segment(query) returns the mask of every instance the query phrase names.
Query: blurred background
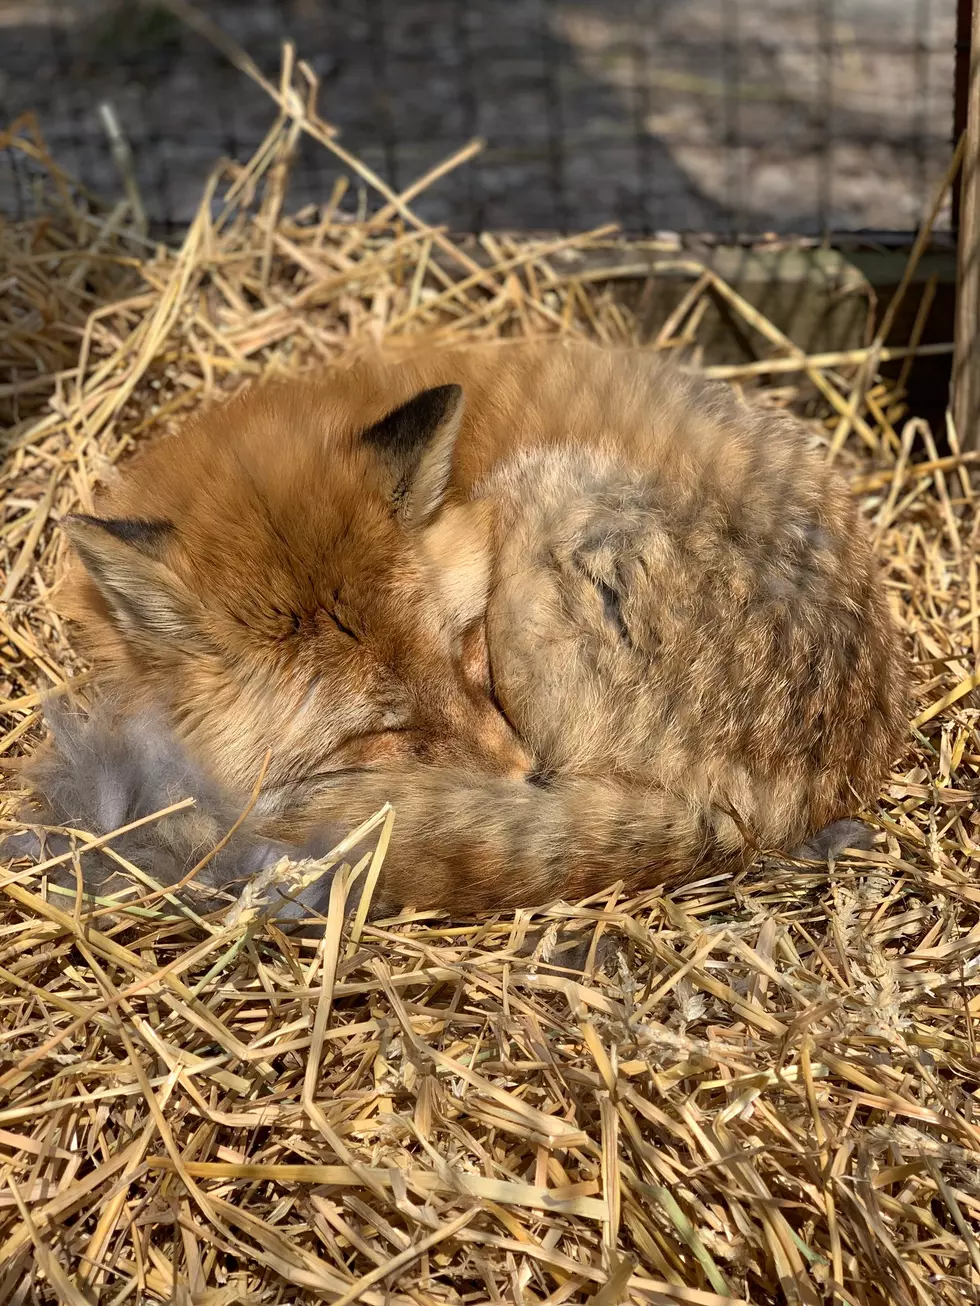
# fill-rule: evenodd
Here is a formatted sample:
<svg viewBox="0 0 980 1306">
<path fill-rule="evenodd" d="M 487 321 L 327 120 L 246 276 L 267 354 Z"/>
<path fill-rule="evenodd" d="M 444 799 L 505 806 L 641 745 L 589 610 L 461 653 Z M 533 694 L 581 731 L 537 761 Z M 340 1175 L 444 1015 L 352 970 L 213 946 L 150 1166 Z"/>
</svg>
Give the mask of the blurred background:
<svg viewBox="0 0 980 1306">
<path fill-rule="evenodd" d="M 811 236 L 869 231 L 882 241 L 914 232 L 951 157 L 957 0 L 409 0 L 194 0 L 192 9 L 212 21 L 275 79 L 283 40 L 289 38 L 322 79 L 321 114 L 340 129 L 343 142 L 398 188 L 476 135 L 488 141 L 481 158 L 436 185 L 417 205 L 421 216 L 456 230 L 575 230 L 615 221 L 631 234 L 702 231 L 727 238 L 771 232 Z M 118 193 L 119 183 L 97 110 L 109 100 L 128 134 L 147 214 L 156 230 L 180 228 L 192 215 L 205 177 L 218 155 L 246 158 L 270 125 L 269 99 L 173 6 L 129 0 L 0 0 L 0 121 L 34 109 L 56 159 L 96 192 Z M 307 141 L 293 180 L 292 202 L 325 201 L 337 171 L 326 152 Z M 0 211 L 21 217 L 32 199 L 22 161 L 0 158 Z"/>
<path fill-rule="evenodd" d="M 193 216 L 208 174 L 222 155 L 246 161 L 273 123 L 274 105 L 243 64 L 276 83 L 287 39 L 320 79 L 319 110 L 345 146 L 395 189 L 404 188 L 476 136 L 487 142 L 480 156 L 440 179 L 412 203 L 418 216 L 455 234 L 578 232 L 615 222 L 623 230 L 626 262 L 678 245 L 713 269 L 807 353 L 865 345 L 900 286 L 885 334 L 889 345 L 917 340 L 939 351 L 908 365 L 888 364 L 912 410 L 944 431 L 956 295 L 955 194 L 943 204 L 913 276 L 904 278 L 909 249 L 932 207 L 965 121 L 967 49 L 973 0 L 234 0 L 0 0 L 0 127 L 32 111 L 57 163 L 94 196 L 115 204 L 125 187 L 107 135 L 106 108 L 123 129 L 151 238 L 177 240 Z M 304 136 L 291 175 L 287 209 L 328 202 L 344 167 L 331 152 Z M 0 217 L 28 218 L 44 210 L 43 187 L 27 150 L 0 149 Z M 759 344 L 713 302 L 697 335 L 705 360 L 729 364 L 755 358 Z M 615 292 L 653 335 L 686 289 L 683 273 L 674 291 L 620 278 Z M 340 205 L 350 213 L 369 211 L 381 201 L 354 178 Z"/>
</svg>

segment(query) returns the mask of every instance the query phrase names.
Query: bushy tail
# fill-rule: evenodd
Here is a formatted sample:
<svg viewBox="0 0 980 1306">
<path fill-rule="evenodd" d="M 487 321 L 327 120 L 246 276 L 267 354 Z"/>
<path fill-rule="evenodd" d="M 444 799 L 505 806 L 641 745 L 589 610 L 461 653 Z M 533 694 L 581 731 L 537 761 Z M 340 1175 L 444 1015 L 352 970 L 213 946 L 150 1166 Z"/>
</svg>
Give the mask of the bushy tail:
<svg viewBox="0 0 980 1306">
<path fill-rule="evenodd" d="M 549 787 L 456 770 L 415 766 L 345 773 L 264 797 L 247 819 L 242 819 L 243 802 L 227 798 L 195 767 L 168 726 L 150 713 L 127 715 L 103 703 L 89 717 L 57 705 L 46 712 L 54 736 L 27 773 L 39 798 L 26 820 L 37 824 L 67 826 L 98 838 L 191 797 L 195 804 L 113 837 L 110 848 L 164 887 L 182 884 L 181 897 L 200 912 L 212 912 L 231 902 L 257 873 L 287 856 L 296 860 L 324 855 L 389 801 L 395 809 L 394 831 L 373 900 L 373 915 L 409 905 L 468 914 L 543 906 L 561 897 L 574 902 L 622 881 L 627 891 L 678 883 L 704 870 L 722 870 L 740 865 L 746 849 L 732 840 L 730 823 L 715 824 L 719 814 L 664 792 L 580 777 L 560 779 Z M 105 898 L 132 883 L 112 852 L 94 849 L 81 854 L 86 893 Z M 278 914 L 284 922 L 327 913 L 331 877 L 327 874 L 303 892 L 296 903 L 284 898 Z M 860 826 L 840 821 L 801 853 L 821 858 L 860 841 Z M 72 847 L 65 836 L 49 837 L 44 851 L 36 834 L 8 838 L 4 855 L 58 856 Z M 56 887 L 75 889 L 75 867 L 67 859 L 49 873 Z M 204 860 L 207 865 L 185 886 L 182 881 Z"/>
<path fill-rule="evenodd" d="M 561 897 L 574 902 L 622 880 L 628 890 L 682 881 L 708 865 L 718 868 L 739 864 L 743 851 L 722 845 L 706 813 L 667 793 L 624 787 L 590 778 L 566 778 L 545 789 L 520 781 L 418 766 L 344 774 L 326 783 L 297 808 L 269 824 L 269 832 L 286 841 L 300 841 L 322 828 L 355 827 L 389 801 L 395 809 L 394 828 L 374 900 L 383 909 L 410 905 L 472 913 L 545 905 Z"/>
</svg>

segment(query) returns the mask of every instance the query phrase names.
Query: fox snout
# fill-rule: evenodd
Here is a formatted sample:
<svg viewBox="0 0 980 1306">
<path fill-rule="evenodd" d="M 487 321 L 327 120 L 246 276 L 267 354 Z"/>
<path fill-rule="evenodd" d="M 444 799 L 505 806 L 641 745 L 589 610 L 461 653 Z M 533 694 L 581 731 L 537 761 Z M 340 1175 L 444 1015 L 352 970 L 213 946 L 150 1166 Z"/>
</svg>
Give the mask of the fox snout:
<svg viewBox="0 0 980 1306">
<path fill-rule="evenodd" d="M 495 709 L 492 713 L 495 722 L 484 733 L 486 755 L 490 764 L 490 769 L 509 779 L 525 779 L 531 774 L 535 766 L 534 760 L 522 742 L 503 717 Z"/>
<path fill-rule="evenodd" d="M 445 701 L 433 703 L 425 714 L 416 716 L 410 727 L 360 735 L 331 753 L 326 770 L 332 771 L 355 767 L 382 767 L 412 761 L 436 767 L 512 779 L 526 779 L 534 772 L 535 762 L 509 723 L 489 699 L 483 702 L 462 695 Z"/>
<path fill-rule="evenodd" d="M 456 712 L 449 721 L 441 722 L 432 733 L 427 733 L 420 741 L 417 756 L 422 760 L 439 766 L 456 766 L 512 779 L 525 779 L 532 773 L 535 764 L 532 757 L 506 719 L 489 700 L 468 707 L 463 721 Z"/>
</svg>

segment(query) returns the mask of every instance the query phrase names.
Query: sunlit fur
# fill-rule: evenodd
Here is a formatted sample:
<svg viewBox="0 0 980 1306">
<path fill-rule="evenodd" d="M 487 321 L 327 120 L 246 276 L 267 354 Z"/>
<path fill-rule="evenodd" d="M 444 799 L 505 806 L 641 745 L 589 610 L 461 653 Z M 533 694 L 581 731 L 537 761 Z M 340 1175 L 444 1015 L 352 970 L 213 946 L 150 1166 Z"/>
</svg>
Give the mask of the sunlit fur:
<svg viewBox="0 0 980 1306">
<path fill-rule="evenodd" d="M 73 539 L 88 569 L 68 579 L 69 609 L 81 618 L 82 636 L 110 688 L 122 687 L 129 702 L 160 703 L 205 769 L 230 786 L 252 786 L 268 746 L 273 746 L 270 784 L 348 766 L 411 758 L 438 764 L 477 765 L 510 774 L 524 774 L 527 759 L 485 689 L 467 676 L 466 650 L 483 615 L 487 584 L 485 544 L 453 537 L 451 513 L 430 528 L 392 509 L 399 476 L 388 460 L 362 439 L 362 432 L 392 407 L 384 394 L 335 393 L 331 386 L 273 384 L 205 413 L 178 435 L 149 446 L 97 509 L 100 519 L 147 522 L 151 530 L 136 547 L 83 520 L 71 525 Z"/>
<path fill-rule="evenodd" d="M 870 800 L 900 747 L 906 721 L 905 666 L 865 534 L 846 488 L 788 416 L 742 405 L 728 389 L 681 375 L 647 352 L 515 343 L 451 351 L 426 348 L 353 358 L 315 381 L 266 385 L 195 418 L 177 435 L 149 446 L 95 508 L 99 517 L 167 524 L 134 546 L 81 523 L 73 536 L 95 581 L 75 570 L 67 591 L 103 681 L 132 707 L 158 707 L 206 774 L 237 796 L 248 790 L 271 747 L 269 835 L 300 845 L 318 829 L 344 831 L 393 800 L 397 827 L 379 888 L 380 901 L 480 911 L 586 895 L 620 879 L 632 888 L 680 879 L 708 866 L 736 866 L 754 846 L 789 849 Z M 440 424 L 408 482 L 362 433 L 417 394 L 460 385 L 464 403 Z"/>
</svg>

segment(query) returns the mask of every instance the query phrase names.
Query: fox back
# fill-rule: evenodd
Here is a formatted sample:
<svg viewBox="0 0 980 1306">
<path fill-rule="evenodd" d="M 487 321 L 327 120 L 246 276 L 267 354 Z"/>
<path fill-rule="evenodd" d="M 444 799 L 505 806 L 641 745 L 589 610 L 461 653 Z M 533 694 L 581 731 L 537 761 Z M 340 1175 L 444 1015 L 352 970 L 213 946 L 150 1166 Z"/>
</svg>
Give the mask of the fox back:
<svg viewBox="0 0 980 1306">
<path fill-rule="evenodd" d="M 707 814 L 710 838 L 735 852 L 747 834 L 761 848 L 791 847 L 872 797 L 900 745 L 907 717 L 903 658 L 871 552 L 844 485 L 798 474 L 807 464 L 800 448 L 779 473 L 786 453 L 776 430 L 767 450 L 773 494 L 704 476 L 686 483 L 588 450 L 536 450 L 503 466 L 483 491 L 496 503 L 497 549 L 487 624 L 497 698 L 545 777 L 596 775 L 633 789 L 669 791 Z"/>
</svg>

